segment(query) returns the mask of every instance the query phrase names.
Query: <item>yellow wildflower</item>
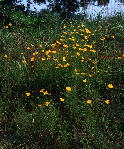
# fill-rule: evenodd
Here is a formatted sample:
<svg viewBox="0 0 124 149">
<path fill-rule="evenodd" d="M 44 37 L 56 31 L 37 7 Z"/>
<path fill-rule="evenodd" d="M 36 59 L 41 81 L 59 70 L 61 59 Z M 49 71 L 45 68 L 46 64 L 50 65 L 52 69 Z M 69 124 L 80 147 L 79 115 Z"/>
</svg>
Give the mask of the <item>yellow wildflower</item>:
<svg viewBox="0 0 124 149">
<path fill-rule="evenodd" d="M 87 51 L 87 48 L 84 48 L 83 51 Z"/>
<path fill-rule="evenodd" d="M 27 50 L 30 50 L 32 48 L 28 47 L 27 46 Z"/>
<path fill-rule="evenodd" d="M 75 41 L 75 39 L 73 38 L 70 40 Z"/>
<path fill-rule="evenodd" d="M 68 27 L 64 25 L 63 28 L 64 28 Z"/>
<path fill-rule="evenodd" d="M 87 73 L 81 73 L 79 74 L 85 75 Z"/>
<path fill-rule="evenodd" d="M 50 45 L 54 48 L 56 45 L 56 43 Z"/>
<path fill-rule="evenodd" d="M 61 44 L 61 42 L 57 41 L 56 42 L 57 44 Z"/>
<path fill-rule="evenodd" d="M 44 59 L 46 58 L 41 58 L 42 61 L 46 60 Z"/>
<path fill-rule="evenodd" d="M 60 41 L 64 41 L 64 39 L 60 39 Z"/>
<path fill-rule="evenodd" d="M 89 74 L 89 77 L 93 77 L 93 74 Z"/>
<path fill-rule="evenodd" d="M 44 53 L 47 55 L 52 51 L 48 50 Z"/>
<path fill-rule="evenodd" d="M 57 53 L 55 50 L 50 52 L 54 53 Z"/>
<path fill-rule="evenodd" d="M 86 78 L 85 80 L 84 78 L 83 82 L 87 82 Z"/>
<path fill-rule="evenodd" d="M 63 34 L 67 34 L 67 32 L 63 32 Z"/>
<path fill-rule="evenodd" d="M 31 44 L 32 47 L 35 47 L 33 46 L 35 45 Z"/>
<path fill-rule="evenodd" d="M 6 28 L 8 28 L 8 26 L 3 27 Z"/>
<path fill-rule="evenodd" d="M 77 69 L 74 69 L 74 72 L 77 72 Z"/>
<path fill-rule="evenodd" d="M 75 45 L 73 48 L 74 49 L 76 49 Z"/>
<path fill-rule="evenodd" d="M 86 29 L 86 33 L 91 33 L 91 31 L 90 30 L 86 28 L 85 31 Z"/>
<path fill-rule="evenodd" d="M 59 63 L 59 64 L 56 65 L 59 66 L 59 67 L 63 65 Z"/>
<path fill-rule="evenodd" d="M 71 91 L 71 87 L 66 87 L 67 92 L 68 91 Z"/>
<path fill-rule="evenodd" d="M 34 56 L 38 54 L 38 52 L 34 52 L 33 54 Z"/>
<path fill-rule="evenodd" d="M 27 91 L 26 96 L 30 96 L 30 93 L 28 92 Z"/>
<path fill-rule="evenodd" d="M 80 56 L 80 53 L 78 52 L 75 53 L 77 54 L 75 55 Z"/>
<path fill-rule="evenodd" d="M 87 100 L 87 103 L 91 104 L 92 100 Z"/>
<path fill-rule="evenodd" d="M 77 44 L 76 42 L 76 46 L 79 46 L 78 42 Z"/>
<path fill-rule="evenodd" d="M 63 102 L 65 100 L 63 98 L 59 98 L 61 99 L 59 100 Z"/>
<path fill-rule="evenodd" d="M 83 37 L 86 39 L 88 39 L 88 37 L 86 36 Z"/>
<path fill-rule="evenodd" d="M 12 26 L 11 22 L 10 24 L 9 22 L 9 26 Z"/>
<path fill-rule="evenodd" d="M 4 57 L 5 58 L 9 57 L 5 54 Z"/>
<path fill-rule="evenodd" d="M 67 48 L 69 47 L 65 44 L 64 43 L 63 47 Z"/>
<path fill-rule="evenodd" d="M 66 61 L 65 57 L 63 57 L 63 61 Z"/>
<path fill-rule="evenodd" d="M 96 52 L 96 50 L 89 50 L 92 52 Z"/>
<path fill-rule="evenodd" d="M 105 37 L 101 38 L 99 39 L 101 40 L 105 40 Z"/>
<path fill-rule="evenodd" d="M 45 95 L 49 94 L 48 93 L 46 90 L 44 93 L 43 91 L 44 95 Z"/>
<path fill-rule="evenodd" d="M 41 104 L 36 105 L 39 107 L 40 107 L 43 105 Z"/>
<path fill-rule="evenodd" d="M 113 38 L 115 38 L 115 36 L 110 36 Z"/>
<path fill-rule="evenodd" d="M 65 65 L 63 66 L 66 67 L 70 66 L 70 64 L 68 63 Z"/>
<path fill-rule="evenodd" d="M 63 37 L 62 38 L 66 36 L 62 35 L 59 37 Z"/>
<path fill-rule="evenodd" d="M 45 89 L 42 89 L 38 92 L 44 92 Z"/>
<path fill-rule="evenodd" d="M 114 88 L 115 87 L 111 84 L 108 84 L 109 89 L 110 88 Z"/>
<path fill-rule="evenodd" d="M 47 107 L 50 103 L 51 102 L 45 102 L 45 104 Z"/>
<path fill-rule="evenodd" d="M 110 102 L 110 100 L 105 100 L 106 104 L 109 104 Z"/>
<path fill-rule="evenodd" d="M 86 46 L 90 48 L 92 48 L 92 45 L 85 45 L 87 44 L 83 45 Z"/>
<path fill-rule="evenodd" d="M 28 63 L 24 60 L 21 62 L 24 64 Z"/>
<path fill-rule="evenodd" d="M 39 45 L 40 48 L 42 48 L 42 45 Z"/>
<path fill-rule="evenodd" d="M 31 62 L 34 62 L 35 60 L 35 58 L 33 56 L 31 59 Z"/>
</svg>

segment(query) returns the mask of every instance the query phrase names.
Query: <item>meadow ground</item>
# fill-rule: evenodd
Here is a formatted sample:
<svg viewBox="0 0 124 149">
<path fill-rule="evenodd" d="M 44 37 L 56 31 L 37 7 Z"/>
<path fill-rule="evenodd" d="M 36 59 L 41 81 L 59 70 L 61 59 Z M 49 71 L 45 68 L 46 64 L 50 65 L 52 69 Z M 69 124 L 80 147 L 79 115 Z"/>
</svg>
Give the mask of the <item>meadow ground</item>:
<svg viewBox="0 0 124 149">
<path fill-rule="evenodd" d="M 1 149 L 57 149 L 122 149 L 124 142 L 123 132 L 122 127 L 124 115 L 123 111 L 124 87 L 124 31 L 124 20 L 123 16 L 117 16 L 103 20 L 97 18 L 93 21 L 82 18 L 61 20 L 59 17 L 47 14 L 39 18 L 26 16 L 20 13 L 13 13 L 13 21 L 3 25 L 1 21 L 0 34 L 0 107 L 0 145 Z"/>
</svg>

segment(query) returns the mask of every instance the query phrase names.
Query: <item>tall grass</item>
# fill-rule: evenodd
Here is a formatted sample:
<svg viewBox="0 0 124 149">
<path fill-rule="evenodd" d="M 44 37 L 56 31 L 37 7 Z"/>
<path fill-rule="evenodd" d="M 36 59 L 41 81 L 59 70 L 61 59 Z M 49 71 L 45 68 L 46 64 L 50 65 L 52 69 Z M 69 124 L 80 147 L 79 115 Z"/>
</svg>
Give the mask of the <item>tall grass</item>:
<svg viewBox="0 0 124 149">
<path fill-rule="evenodd" d="M 62 20 L 57 16 L 50 14 L 46 14 L 38 18 L 34 17 L 27 17 L 20 13 L 13 13 L 13 24 L 9 24 L 1 27 L 0 32 L 1 37 L 0 42 L 1 46 L 0 57 L 0 92 L 0 102 L 1 146 L 3 148 L 35 148 L 39 149 L 46 148 L 67 148 L 95 149 L 99 148 L 104 149 L 118 149 L 122 148 L 123 133 L 122 129 L 123 117 L 123 77 L 124 60 L 123 47 L 124 40 L 123 35 L 123 29 L 124 19 L 120 16 L 114 17 L 107 20 L 92 20 L 80 19 Z"/>
</svg>

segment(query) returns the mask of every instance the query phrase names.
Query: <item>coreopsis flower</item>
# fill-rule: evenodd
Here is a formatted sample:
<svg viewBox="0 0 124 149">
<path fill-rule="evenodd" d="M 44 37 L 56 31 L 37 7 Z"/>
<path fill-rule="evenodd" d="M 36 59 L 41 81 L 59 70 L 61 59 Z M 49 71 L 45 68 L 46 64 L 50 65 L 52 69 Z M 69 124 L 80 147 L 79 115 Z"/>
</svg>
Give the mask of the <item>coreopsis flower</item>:
<svg viewBox="0 0 124 149">
<path fill-rule="evenodd" d="M 70 64 L 68 63 L 63 66 L 66 67 L 70 66 Z"/>
<path fill-rule="evenodd" d="M 51 102 L 45 102 L 45 104 L 47 107 L 50 103 Z"/>
<path fill-rule="evenodd" d="M 92 52 L 96 52 L 96 50 L 89 50 Z"/>
<path fill-rule="evenodd" d="M 28 92 L 27 91 L 26 96 L 30 96 L 30 93 Z"/>
<path fill-rule="evenodd" d="M 106 104 L 109 104 L 110 102 L 110 100 L 105 100 Z"/>
<path fill-rule="evenodd" d="M 42 61 L 47 60 L 45 58 L 41 58 Z"/>
<path fill-rule="evenodd" d="M 87 100 L 87 103 L 91 104 L 92 102 L 92 100 Z"/>
<path fill-rule="evenodd" d="M 66 87 L 67 92 L 68 91 L 71 91 L 71 87 Z"/>
<path fill-rule="evenodd" d="M 105 40 L 105 37 L 101 38 L 99 39 L 101 40 Z"/>
<path fill-rule="evenodd" d="M 77 54 L 75 55 L 80 56 L 80 53 L 78 52 L 75 53 Z"/>
<path fill-rule="evenodd" d="M 34 62 L 35 60 L 35 58 L 33 56 L 31 59 L 31 62 Z"/>
<path fill-rule="evenodd" d="M 115 36 L 110 36 L 113 38 L 115 38 Z"/>
<path fill-rule="evenodd" d="M 33 54 L 34 56 L 38 54 L 38 52 L 34 52 Z"/>
<path fill-rule="evenodd" d="M 61 99 L 59 100 L 63 102 L 65 100 L 63 98 L 59 98 Z"/>
<path fill-rule="evenodd" d="M 61 42 L 57 41 L 56 42 L 57 44 L 61 44 Z"/>
<path fill-rule="evenodd" d="M 86 33 L 91 33 L 91 31 L 90 30 L 86 28 L 85 31 L 86 29 Z"/>
<path fill-rule="evenodd" d="M 83 82 L 87 82 L 86 78 L 85 80 L 84 78 Z"/>
<path fill-rule="evenodd" d="M 4 57 L 5 58 L 9 57 L 5 54 Z"/>
<path fill-rule="evenodd" d="M 12 26 L 11 22 L 10 24 L 9 22 L 9 26 Z"/>
<path fill-rule="evenodd" d="M 93 74 L 89 74 L 89 77 L 93 77 Z"/>
<path fill-rule="evenodd" d="M 48 50 L 44 53 L 47 55 L 52 51 Z"/>
<path fill-rule="evenodd" d="M 45 89 L 42 89 L 38 92 L 44 92 Z"/>
<path fill-rule="evenodd" d="M 41 48 L 44 46 L 40 45 L 38 46 Z"/>
<path fill-rule="evenodd" d="M 3 27 L 6 28 L 10 28 L 7 26 Z"/>
<path fill-rule="evenodd" d="M 108 88 L 113 88 L 115 87 L 111 84 L 108 84 Z"/>
<path fill-rule="evenodd" d="M 27 50 L 30 50 L 32 48 L 28 47 L 27 46 Z"/>
<path fill-rule="evenodd" d="M 63 34 L 67 34 L 67 32 L 63 32 Z"/>
<path fill-rule="evenodd" d="M 36 105 L 39 107 L 40 107 L 43 105 L 41 104 Z"/>
<path fill-rule="evenodd" d="M 68 45 L 64 44 L 63 47 L 68 48 Z"/>
<path fill-rule="evenodd" d="M 78 42 L 77 44 L 76 42 L 76 46 L 79 46 Z"/>
<path fill-rule="evenodd" d="M 21 62 L 24 64 L 28 63 L 24 60 Z"/>
<path fill-rule="evenodd" d="M 77 72 L 77 69 L 74 69 L 74 72 Z"/>
<path fill-rule="evenodd" d="M 63 57 L 63 61 L 66 61 L 65 57 Z"/>
<path fill-rule="evenodd" d="M 48 95 L 48 92 L 46 91 L 42 93 L 44 93 L 44 95 Z"/>
</svg>

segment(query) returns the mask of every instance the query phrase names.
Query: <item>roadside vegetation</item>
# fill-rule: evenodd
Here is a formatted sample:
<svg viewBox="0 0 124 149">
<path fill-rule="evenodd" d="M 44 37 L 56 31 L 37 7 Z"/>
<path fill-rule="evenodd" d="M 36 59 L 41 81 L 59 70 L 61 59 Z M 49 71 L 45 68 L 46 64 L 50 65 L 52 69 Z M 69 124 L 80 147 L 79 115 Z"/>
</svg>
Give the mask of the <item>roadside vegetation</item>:
<svg viewBox="0 0 124 149">
<path fill-rule="evenodd" d="M 20 12 L 13 12 L 12 17 L 13 15 L 12 21 L 7 23 L 1 21 L 0 24 L 0 94 L 0 134 L 1 136 L 0 147 L 4 149 L 8 148 L 13 149 L 21 148 L 34 149 L 104 149 L 122 149 L 124 140 L 122 126 L 123 121 L 124 95 L 124 52 L 124 19 L 122 15 L 118 15 L 104 20 L 99 18 L 92 20 L 83 19 L 80 17 L 62 20 L 59 16 L 47 13 L 38 17 L 34 16 L 27 16 Z"/>
</svg>

